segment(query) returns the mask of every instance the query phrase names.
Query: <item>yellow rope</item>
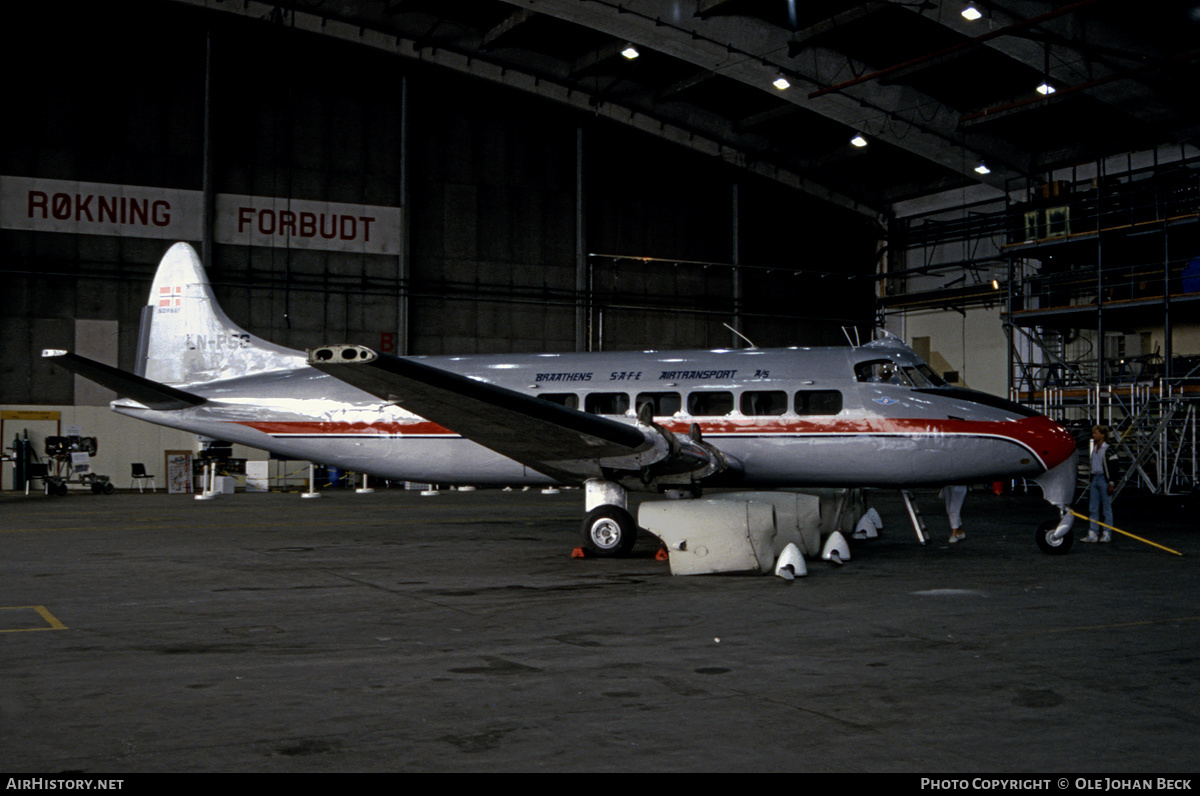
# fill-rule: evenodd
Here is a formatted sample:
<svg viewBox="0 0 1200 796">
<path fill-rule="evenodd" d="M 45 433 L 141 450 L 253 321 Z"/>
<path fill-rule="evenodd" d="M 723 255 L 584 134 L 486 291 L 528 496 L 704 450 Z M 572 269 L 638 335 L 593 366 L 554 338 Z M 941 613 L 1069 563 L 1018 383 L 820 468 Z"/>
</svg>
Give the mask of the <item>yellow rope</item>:
<svg viewBox="0 0 1200 796">
<path fill-rule="evenodd" d="M 1102 522 L 1096 521 L 1089 517 L 1068 508 L 1068 512 L 1078 518 L 1094 522 L 1098 525 L 1134 539 L 1178 556 L 1184 555 L 1176 550 L 1171 549 L 1135 535 L 1106 524 Z"/>
</svg>

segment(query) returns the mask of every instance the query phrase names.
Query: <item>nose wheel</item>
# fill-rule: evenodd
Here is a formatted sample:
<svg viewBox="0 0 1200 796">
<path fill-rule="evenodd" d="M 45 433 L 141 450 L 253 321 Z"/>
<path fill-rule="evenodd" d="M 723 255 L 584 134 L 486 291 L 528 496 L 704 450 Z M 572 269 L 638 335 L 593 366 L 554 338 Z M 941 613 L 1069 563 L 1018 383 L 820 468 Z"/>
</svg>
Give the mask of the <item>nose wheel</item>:
<svg viewBox="0 0 1200 796">
<path fill-rule="evenodd" d="M 1064 555 L 1069 551 L 1074 540 L 1073 533 L 1069 530 L 1059 538 L 1055 538 L 1055 532 L 1061 522 L 1055 520 L 1051 520 L 1042 524 L 1035 533 L 1035 540 L 1040 550 L 1049 555 Z"/>
</svg>

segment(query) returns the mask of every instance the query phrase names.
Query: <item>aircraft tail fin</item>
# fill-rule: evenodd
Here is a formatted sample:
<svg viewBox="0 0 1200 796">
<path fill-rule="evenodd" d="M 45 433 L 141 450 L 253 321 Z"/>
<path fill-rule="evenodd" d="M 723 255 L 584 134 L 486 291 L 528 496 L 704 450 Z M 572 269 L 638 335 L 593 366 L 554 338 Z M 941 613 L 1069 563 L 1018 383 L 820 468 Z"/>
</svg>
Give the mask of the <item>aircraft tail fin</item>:
<svg viewBox="0 0 1200 796">
<path fill-rule="evenodd" d="M 194 384 L 264 372 L 297 368 L 305 364 L 305 353 L 270 343 L 247 332 L 232 322 L 219 307 L 196 251 L 188 243 L 176 243 L 169 249 L 160 262 L 141 321 L 137 375 L 164 384 Z"/>
</svg>

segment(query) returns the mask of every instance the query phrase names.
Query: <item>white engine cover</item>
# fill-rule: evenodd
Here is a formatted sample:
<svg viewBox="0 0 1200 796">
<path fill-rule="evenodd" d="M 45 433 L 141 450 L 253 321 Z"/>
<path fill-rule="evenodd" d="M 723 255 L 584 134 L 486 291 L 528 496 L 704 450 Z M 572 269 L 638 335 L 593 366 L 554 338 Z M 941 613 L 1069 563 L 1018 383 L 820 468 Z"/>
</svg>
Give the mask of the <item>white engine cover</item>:
<svg viewBox="0 0 1200 796">
<path fill-rule="evenodd" d="M 670 569 L 674 575 L 705 574 L 723 572 L 751 572 L 772 573 L 775 564 L 776 534 L 775 509 L 769 504 L 757 501 L 718 499 L 702 499 L 689 501 L 664 501 L 642 503 L 638 512 L 638 526 L 661 539 L 668 549 Z"/>
</svg>

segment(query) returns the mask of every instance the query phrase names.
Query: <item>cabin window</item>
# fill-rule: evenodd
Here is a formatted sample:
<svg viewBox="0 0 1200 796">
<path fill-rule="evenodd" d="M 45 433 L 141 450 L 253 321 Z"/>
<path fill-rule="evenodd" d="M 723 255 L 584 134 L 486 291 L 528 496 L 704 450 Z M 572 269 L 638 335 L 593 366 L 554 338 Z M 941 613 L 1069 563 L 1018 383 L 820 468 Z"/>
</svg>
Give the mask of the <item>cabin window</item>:
<svg viewBox="0 0 1200 796">
<path fill-rule="evenodd" d="M 733 393 L 728 391 L 697 391 L 688 395 L 688 412 L 693 416 L 719 416 L 731 414 L 734 408 L 734 400 Z"/>
<path fill-rule="evenodd" d="M 585 398 L 585 411 L 593 414 L 604 415 L 623 415 L 628 412 L 630 404 L 629 394 L 625 393 L 590 393 Z"/>
<path fill-rule="evenodd" d="M 823 415 L 835 415 L 841 412 L 843 407 L 843 397 L 841 392 L 836 390 L 813 390 L 796 392 L 794 408 L 797 414 L 802 416 Z"/>
<path fill-rule="evenodd" d="M 748 416 L 777 416 L 782 415 L 788 410 L 788 397 L 785 391 L 745 391 L 741 397 L 741 413 Z"/>
<path fill-rule="evenodd" d="M 573 409 L 578 409 L 579 405 L 579 400 L 577 395 L 573 393 L 550 393 L 538 395 L 538 397 L 549 402 Z"/>
<path fill-rule="evenodd" d="M 635 405 L 639 408 L 648 402 L 652 407 L 652 416 L 658 417 L 671 416 L 682 410 L 682 398 L 680 393 L 672 392 L 644 392 L 637 395 Z"/>
</svg>

